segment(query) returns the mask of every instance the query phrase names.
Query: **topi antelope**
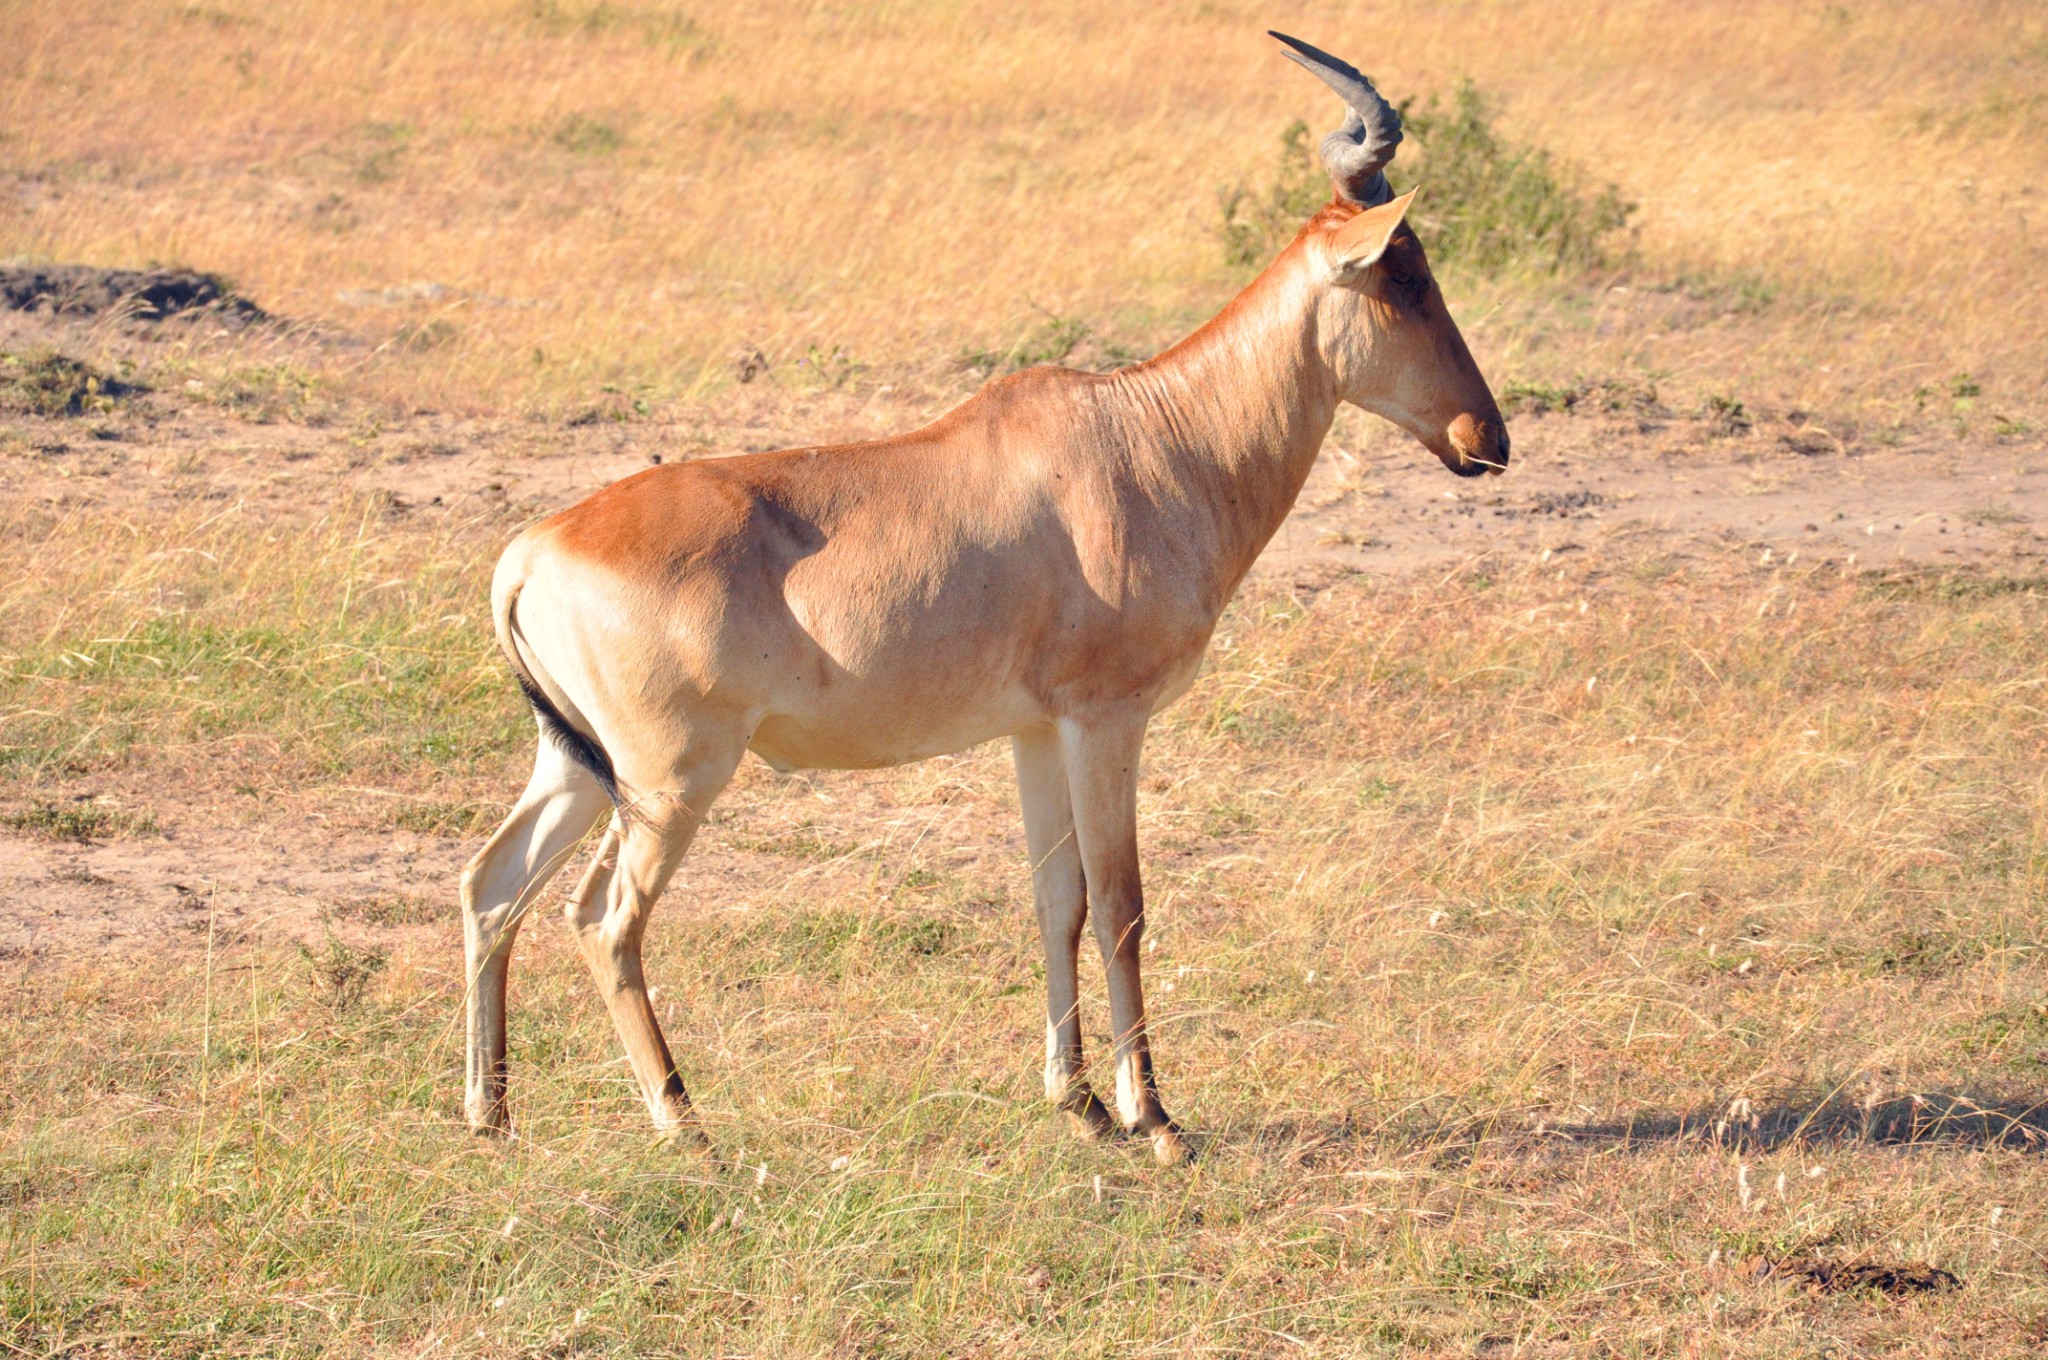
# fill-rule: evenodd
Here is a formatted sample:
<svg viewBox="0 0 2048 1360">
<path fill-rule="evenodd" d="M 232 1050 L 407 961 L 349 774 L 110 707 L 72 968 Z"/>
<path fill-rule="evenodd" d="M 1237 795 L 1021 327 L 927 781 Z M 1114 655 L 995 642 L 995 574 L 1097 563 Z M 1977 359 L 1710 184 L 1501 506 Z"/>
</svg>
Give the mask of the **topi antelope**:
<svg viewBox="0 0 2048 1360">
<path fill-rule="evenodd" d="M 697 1134 L 686 1092 L 648 999 L 641 948 L 650 912 L 715 800 L 750 749 L 777 770 L 892 766 L 1008 737 L 1014 753 L 1047 975 L 1045 1090 L 1092 1137 L 1114 1132 L 1113 1117 L 1084 1081 L 1075 971 L 1085 921 L 1104 959 L 1113 1030 L 1116 1116 L 1169 1164 L 1187 1155 L 1156 1088 L 1139 977 L 1143 911 L 1134 801 L 1147 722 L 1190 686 L 1224 605 L 1292 506 L 1341 402 L 1351 402 L 1404 428 L 1462 477 L 1504 470 L 1510 443 L 1498 407 L 1449 313 L 1383 171 L 1401 138 L 1399 117 L 1354 67 L 1278 33 L 1291 56 L 1344 97 L 1349 116 L 1320 146 L 1337 191 L 1277 259 L 1215 318 L 1158 358 L 1104 375 L 1041 367 L 999 379 L 931 426 L 891 439 L 665 465 L 625 479 L 522 532 L 500 559 L 491 592 L 498 640 L 540 724 L 535 770 L 515 809 L 462 875 L 468 977 L 466 1117 L 479 1132 L 506 1128 L 506 963 L 525 905 L 602 816 L 610 826 L 565 911 L 659 1130 Z"/>
</svg>

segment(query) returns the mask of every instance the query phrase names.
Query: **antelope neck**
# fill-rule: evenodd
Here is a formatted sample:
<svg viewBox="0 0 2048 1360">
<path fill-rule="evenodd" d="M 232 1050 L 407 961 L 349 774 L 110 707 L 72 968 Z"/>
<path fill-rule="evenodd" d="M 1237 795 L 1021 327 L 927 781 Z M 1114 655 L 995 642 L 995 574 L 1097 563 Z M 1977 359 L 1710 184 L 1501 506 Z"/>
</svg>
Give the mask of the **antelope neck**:
<svg viewBox="0 0 2048 1360">
<path fill-rule="evenodd" d="M 1319 349 L 1317 291 L 1302 249 L 1290 248 L 1211 320 L 1157 358 L 1116 374 L 1125 412 L 1125 439 L 1136 473 L 1151 495 L 1179 506 L 1212 533 L 1215 566 L 1225 593 L 1233 589 L 1290 512 L 1334 419 L 1338 398 L 1335 379 Z"/>
</svg>

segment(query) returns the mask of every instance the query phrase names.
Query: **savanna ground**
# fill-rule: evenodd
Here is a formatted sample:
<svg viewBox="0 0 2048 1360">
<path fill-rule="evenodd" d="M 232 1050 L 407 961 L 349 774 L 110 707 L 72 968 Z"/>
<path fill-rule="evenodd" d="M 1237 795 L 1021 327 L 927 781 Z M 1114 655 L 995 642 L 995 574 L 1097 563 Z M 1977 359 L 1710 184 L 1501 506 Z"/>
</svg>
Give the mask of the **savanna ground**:
<svg viewBox="0 0 2048 1360">
<path fill-rule="evenodd" d="M 2048 712 L 2047 264 L 2039 234 L 2048 25 L 2034 6 L 1469 4 L 1435 9 L 763 4 L 111 5 L 0 8 L 0 253 L 14 258 L 0 324 L 0 990 L 0 1347 L 19 1355 L 2037 1354 L 2048 1342 Z M 997 748 L 873 774 L 741 775 L 657 913 L 649 966 L 715 1156 L 656 1149 L 574 949 L 549 919 L 526 931 L 513 967 L 516 1140 L 480 1144 L 459 1127 L 461 971 L 453 876 L 522 781 L 532 730 L 491 651 L 483 593 L 496 548 L 529 518 L 648 462 L 905 429 L 1004 370 L 1047 359 L 1105 368 L 1158 349 L 1223 302 L 1306 209 L 1295 118 L 1328 126 L 1335 103 L 1260 36 L 1272 24 L 1354 56 L 1412 113 L 1403 162 L 1455 313 L 1514 414 L 1516 469 L 1475 487 L 1365 417 L 1345 416 L 1299 511 L 1225 621 L 1204 678 L 1155 728 L 1142 800 L 1151 995 L 1169 1105 L 1200 1137 L 1193 1169 L 1160 1171 L 1141 1147 L 1078 1145 L 1038 1101 L 1039 965 L 1007 753 Z M 249 303 L 161 307 L 33 274 L 47 263 L 215 270 Z"/>
</svg>

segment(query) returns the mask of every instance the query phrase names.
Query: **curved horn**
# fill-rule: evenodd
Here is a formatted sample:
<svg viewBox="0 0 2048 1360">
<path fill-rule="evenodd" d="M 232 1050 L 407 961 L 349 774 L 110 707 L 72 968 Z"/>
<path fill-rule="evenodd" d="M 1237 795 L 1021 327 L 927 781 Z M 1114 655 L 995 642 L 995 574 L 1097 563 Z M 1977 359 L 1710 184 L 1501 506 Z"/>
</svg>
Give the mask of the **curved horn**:
<svg viewBox="0 0 2048 1360">
<path fill-rule="evenodd" d="M 1325 136 L 1320 144 L 1323 160 L 1339 193 L 1348 200 L 1369 207 L 1389 200 L 1393 194 L 1382 172 L 1391 160 L 1402 137 L 1400 116 L 1355 67 L 1305 42 L 1274 30 L 1268 33 L 1288 47 L 1287 55 L 1326 83 L 1344 99 L 1350 111 L 1341 128 Z"/>
</svg>

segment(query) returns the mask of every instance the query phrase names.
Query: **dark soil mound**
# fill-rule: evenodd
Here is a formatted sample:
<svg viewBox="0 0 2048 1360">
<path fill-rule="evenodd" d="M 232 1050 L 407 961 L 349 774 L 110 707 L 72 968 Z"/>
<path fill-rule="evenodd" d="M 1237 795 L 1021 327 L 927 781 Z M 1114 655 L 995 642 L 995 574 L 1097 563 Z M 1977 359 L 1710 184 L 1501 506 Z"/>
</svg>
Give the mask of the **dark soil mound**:
<svg viewBox="0 0 2048 1360">
<path fill-rule="evenodd" d="M 159 322 L 176 317 L 205 318 L 237 328 L 268 319 L 265 311 L 238 296 L 218 277 L 189 270 L 121 270 L 69 265 L 0 267 L 0 309 L 80 316 L 110 315 L 128 320 Z"/>
<path fill-rule="evenodd" d="M 1960 1280 L 1949 1271 L 1922 1263 L 1888 1264 L 1872 1262 L 1839 1263 L 1803 1256 L 1767 1261 L 1759 1273 L 1764 1276 L 1782 1276 L 1800 1280 L 1822 1293 L 1841 1293 L 1869 1290 L 1892 1296 L 1943 1291 L 1960 1287 Z"/>
</svg>

